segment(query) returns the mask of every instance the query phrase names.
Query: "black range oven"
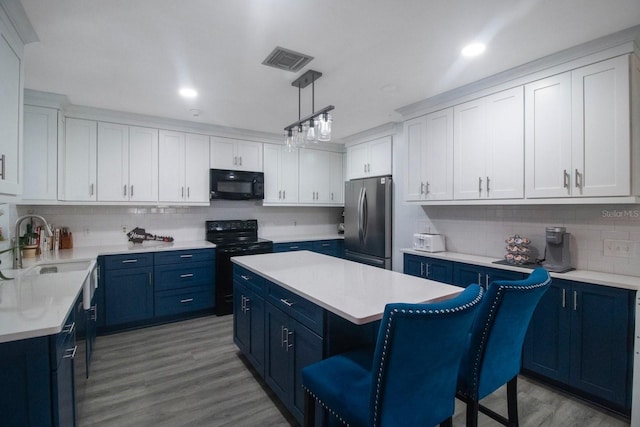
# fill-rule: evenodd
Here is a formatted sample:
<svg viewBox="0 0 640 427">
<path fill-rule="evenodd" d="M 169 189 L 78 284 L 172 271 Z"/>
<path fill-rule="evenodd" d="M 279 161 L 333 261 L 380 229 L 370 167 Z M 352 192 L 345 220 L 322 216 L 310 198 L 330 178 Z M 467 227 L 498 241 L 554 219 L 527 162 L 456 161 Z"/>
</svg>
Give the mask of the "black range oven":
<svg viewBox="0 0 640 427">
<path fill-rule="evenodd" d="M 215 294 L 215 309 L 216 315 L 224 315 L 233 313 L 233 265 L 230 258 L 236 256 L 267 253 L 273 252 L 273 241 L 258 238 L 258 227 L 257 220 L 252 220 L 234 220 L 206 221 L 206 239 L 216 245 L 215 271 L 216 275 Z"/>
</svg>

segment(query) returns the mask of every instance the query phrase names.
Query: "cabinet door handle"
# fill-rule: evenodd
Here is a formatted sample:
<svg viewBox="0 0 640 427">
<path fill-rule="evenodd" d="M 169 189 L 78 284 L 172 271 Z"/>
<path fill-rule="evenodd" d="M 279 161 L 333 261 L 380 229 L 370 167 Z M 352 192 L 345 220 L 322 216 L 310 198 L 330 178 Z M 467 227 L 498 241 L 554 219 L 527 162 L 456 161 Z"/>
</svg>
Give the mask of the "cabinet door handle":
<svg viewBox="0 0 640 427">
<path fill-rule="evenodd" d="M 281 347 L 284 347 L 285 341 L 285 328 L 282 324 L 281 326 Z"/>
<path fill-rule="evenodd" d="M 279 195 L 278 199 L 281 200 L 282 198 L 282 190 L 279 190 Z"/>
<path fill-rule="evenodd" d="M 62 333 L 69 335 L 71 335 L 73 332 L 75 328 L 75 322 L 73 322 L 70 324 L 65 325 L 62 331 Z"/>
<path fill-rule="evenodd" d="M 489 195 L 490 187 L 490 179 L 488 175 L 486 178 L 486 188 L 487 196 Z"/>
<path fill-rule="evenodd" d="M 245 296 L 243 295 L 241 295 L 241 310 L 244 314 L 245 310 Z"/>
<path fill-rule="evenodd" d="M 282 195 L 283 193 L 283 200 L 286 199 L 286 190 L 283 190 Z"/>
<path fill-rule="evenodd" d="M 565 308 L 566 306 L 566 289 L 562 289 L 562 308 Z"/>
<path fill-rule="evenodd" d="M 77 349 L 77 345 L 72 348 L 65 349 L 65 353 L 63 357 L 65 359 L 74 359 Z"/>
<path fill-rule="evenodd" d="M 180 278 L 190 278 L 194 276 L 192 273 L 187 273 L 189 274 L 182 274 L 181 273 Z"/>
<path fill-rule="evenodd" d="M 236 165 L 237 165 L 237 158 L 235 155 L 233 158 L 233 164 Z"/>
<path fill-rule="evenodd" d="M 478 283 L 481 287 L 482 280 L 482 276 L 481 273 L 478 273 Z"/>
<path fill-rule="evenodd" d="M 148 274 L 148 282 L 149 286 L 152 286 L 152 274 L 150 271 Z"/>
<path fill-rule="evenodd" d="M 478 182 L 478 191 L 480 195 L 482 192 L 482 179 L 483 178 L 479 177 Z"/>
<path fill-rule="evenodd" d="M 188 303 L 193 301 L 193 298 L 186 298 L 188 299 L 184 299 L 180 300 L 180 303 Z"/>
<path fill-rule="evenodd" d="M 290 331 L 287 327 L 286 332 L 287 330 L 287 336 L 286 341 L 287 347 L 286 349 L 288 353 L 289 349 L 289 348 L 293 347 L 294 343 L 293 342 L 293 331 Z"/>
<path fill-rule="evenodd" d="M 281 302 L 289 307 L 293 306 L 293 303 L 287 300 L 288 299 L 281 298 L 280 300 Z"/>
<path fill-rule="evenodd" d="M 430 184 L 427 180 L 426 184 L 425 195 L 428 195 L 430 192 Z"/>
<path fill-rule="evenodd" d="M 424 184 L 422 181 L 420 184 L 420 194 L 422 195 L 424 192 Z"/>
<path fill-rule="evenodd" d="M 566 169 L 564 169 L 563 172 L 563 187 L 569 189 L 569 182 L 570 176 Z"/>
<path fill-rule="evenodd" d="M 244 297 L 245 299 L 244 309 L 244 313 L 246 313 L 250 311 L 250 298 L 246 297 Z"/>
<path fill-rule="evenodd" d="M 242 161 L 242 156 L 239 157 L 240 165 L 241 167 L 243 162 Z"/>
<path fill-rule="evenodd" d="M 94 194 L 94 184 L 92 184 L 94 183 L 90 184 L 90 196 L 93 196 Z"/>
<path fill-rule="evenodd" d="M 367 171 L 367 167 L 366 162 L 363 166 L 363 172 L 366 173 Z"/>
<path fill-rule="evenodd" d="M 139 261 L 136 259 L 126 259 L 128 260 L 123 260 L 122 263 L 125 264 L 132 263 L 136 263 Z"/>
<path fill-rule="evenodd" d="M 334 198 L 334 194 L 332 191 L 331 195 L 331 199 L 333 202 Z"/>
<path fill-rule="evenodd" d="M 185 189 L 183 185 L 181 188 L 181 197 L 184 198 L 185 193 Z"/>
<path fill-rule="evenodd" d="M 131 185 L 130 192 L 131 197 L 135 196 L 134 195 L 134 187 L 135 186 Z"/>
<path fill-rule="evenodd" d="M 577 299 L 578 299 L 577 295 L 577 291 L 573 291 L 573 310 L 576 311 L 577 311 L 577 307 L 578 303 Z"/>
<path fill-rule="evenodd" d="M 180 255 L 180 258 L 192 258 L 193 255 L 191 254 L 183 254 L 185 255 Z"/>
<path fill-rule="evenodd" d="M 246 281 L 250 280 L 250 277 L 243 275 L 239 276 L 244 280 Z"/>
<path fill-rule="evenodd" d="M 2 164 L 0 168 L 0 178 L 1 180 L 5 180 L 6 176 L 5 174 L 6 158 L 5 154 L 2 154 L 0 157 L 0 161 Z"/>
<path fill-rule="evenodd" d="M 426 278 L 429 278 L 430 274 L 430 272 L 429 263 L 425 263 L 426 274 Z"/>
<path fill-rule="evenodd" d="M 126 196 L 127 196 L 127 185 L 124 185 L 123 188 L 123 195 Z"/>
<path fill-rule="evenodd" d="M 424 276 L 424 263 L 420 262 L 421 271 L 420 272 L 420 276 Z"/>
<path fill-rule="evenodd" d="M 486 275 L 485 276 L 485 289 L 488 289 L 489 285 L 489 283 L 490 279 L 488 274 Z"/>
<path fill-rule="evenodd" d="M 191 187 L 187 186 L 187 198 L 190 198 L 190 188 Z"/>
<path fill-rule="evenodd" d="M 93 305 L 92 307 L 91 305 L 91 320 L 93 321 L 97 321 L 98 314 L 97 313 L 97 305 Z"/>
<path fill-rule="evenodd" d="M 582 180 L 582 176 L 579 172 L 578 169 L 575 169 L 575 184 L 574 182 L 575 187 L 581 189 L 583 185 Z"/>
</svg>

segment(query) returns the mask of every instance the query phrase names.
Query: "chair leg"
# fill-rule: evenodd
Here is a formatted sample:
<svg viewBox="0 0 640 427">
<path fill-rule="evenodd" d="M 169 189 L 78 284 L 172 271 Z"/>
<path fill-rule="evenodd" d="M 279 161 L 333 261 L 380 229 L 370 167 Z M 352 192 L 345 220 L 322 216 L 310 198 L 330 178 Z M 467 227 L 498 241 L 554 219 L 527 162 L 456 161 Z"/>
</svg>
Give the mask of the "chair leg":
<svg viewBox="0 0 640 427">
<path fill-rule="evenodd" d="M 442 427 L 453 427 L 452 421 L 452 417 L 449 417 L 449 418 L 441 423 L 440 424 L 439 426 Z"/>
<path fill-rule="evenodd" d="M 507 383 L 507 397 L 508 413 L 509 427 L 519 427 L 518 413 L 517 392 L 517 376 L 516 376 Z"/>
<path fill-rule="evenodd" d="M 478 422 L 479 402 L 471 399 L 467 401 L 466 416 L 466 427 L 478 427 Z"/>
<path fill-rule="evenodd" d="M 303 423 L 304 427 L 315 427 L 315 400 L 309 391 L 305 387 L 304 408 L 304 416 Z"/>
</svg>

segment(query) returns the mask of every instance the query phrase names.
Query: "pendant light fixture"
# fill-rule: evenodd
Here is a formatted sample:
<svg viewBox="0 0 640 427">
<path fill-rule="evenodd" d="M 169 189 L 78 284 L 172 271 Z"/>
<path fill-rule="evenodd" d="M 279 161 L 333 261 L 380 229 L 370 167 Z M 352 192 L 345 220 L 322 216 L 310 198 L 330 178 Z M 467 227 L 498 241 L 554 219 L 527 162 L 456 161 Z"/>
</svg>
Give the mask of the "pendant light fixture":
<svg viewBox="0 0 640 427">
<path fill-rule="evenodd" d="M 291 86 L 298 87 L 298 120 L 284 128 L 285 134 L 285 144 L 288 150 L 292 150 L 299 146 L 303 146 L 309 143 L 325 142 L 331 140 L 331 128 L 332 118 L 329 112 L 335 108 L 332 104 L 315 112 L 315 81 L 323 74 L 313 70 L 308 70 L 293 82 Z M 301 90 L 310 84 L 312 85 L 312 113 L 301 119 Z"/>
</svg>

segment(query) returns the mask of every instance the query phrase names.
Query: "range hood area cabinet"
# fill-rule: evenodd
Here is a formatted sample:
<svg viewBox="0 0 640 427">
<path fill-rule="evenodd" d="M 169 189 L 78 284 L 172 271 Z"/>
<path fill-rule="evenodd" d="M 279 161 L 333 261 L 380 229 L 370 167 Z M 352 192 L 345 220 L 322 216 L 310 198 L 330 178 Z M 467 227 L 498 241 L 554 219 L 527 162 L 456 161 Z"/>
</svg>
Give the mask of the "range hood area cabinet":
<svg viewBox="0 0 640 427">
<path fill-rule="evenodd" d="M 263 144 L 257 142 L 240 140 L 221 137 L 211 137 L 210 162 L 211 169 L 239 170 L 259 172 L 263 172 Z"/>
<path fill-rule="evenodd" d="M 474 204 L 491 198 L 523 204 L 556 203 L 635 203 L 640 193 L 640 75 L 640 61 L 635 54 L 626 54 L 546 77 L 538 74 L 525 84 L 449 107 L 454 111 L 452 125 L 442 119 L 439 128 L 435 121 L 439 114 L 444 116 L 447 109 L 405 121 L 405 136 L 408 149 L 406 162 L 408 174 L 404 200 L 426 204 Z M 454 159 L 445 147 L 452 126 Z M 449 191 L 450 170 L 453 170 L 453 192 Z M 428 194 L 436 188 L 442 189 L 436 194 Z M 436 178 L 427 175 L 439 170 Z"/>
<path fill-rule="evenodd" d="M 349 146 L 347 148 L 347 158 L 348 162 L 347 169 L 347 180 L 371 177 L 374 176 L 392 175 L 392 136 L 383 137 Z"/>
</svg>

